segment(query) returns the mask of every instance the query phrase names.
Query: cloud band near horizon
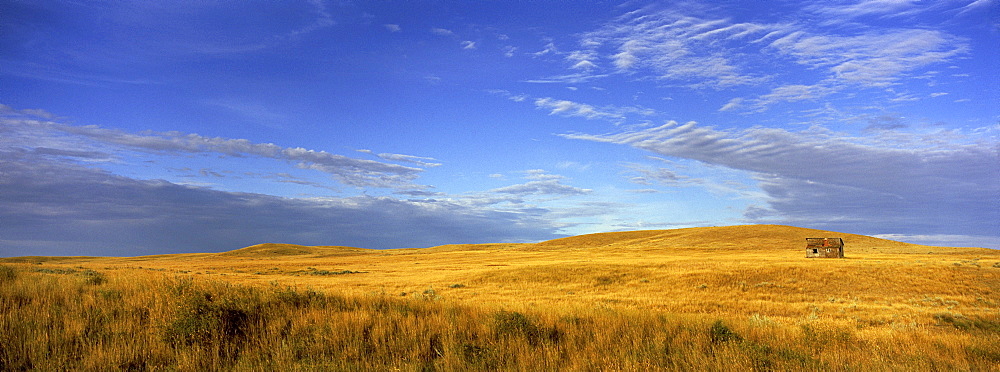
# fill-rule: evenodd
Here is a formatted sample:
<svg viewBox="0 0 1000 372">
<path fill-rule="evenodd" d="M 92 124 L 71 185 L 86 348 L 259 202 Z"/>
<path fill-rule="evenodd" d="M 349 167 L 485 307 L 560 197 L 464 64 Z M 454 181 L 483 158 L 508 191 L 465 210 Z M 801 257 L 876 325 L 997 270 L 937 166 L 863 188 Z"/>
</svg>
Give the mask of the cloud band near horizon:
<svg viewBox="0 0 1000 372">
<path fill-rule="evenodd" d="M 795 132 L 782 129 L 757 127 L 735 131 L 722 131 L 690 122 L 683 124 L 670 122 L 662 126 L 608 135 L 564 134 L 565 138 L 625 145 L 666 156 L 694 160 L 707 164 L 750 172 L 766 194 L 765 205 L 746 210 L 745 217 L 750 221 L 784 223 L 872 233 L 869 221 L 874 218 L 880 221 L 880 228 L 903 234 L 942 234 L 953 233 L 978 234 L 995 229 L 1000 217 L 1000 174 L 997 170 L 1000 148 L 996 142 L 976 141 L 956 133 L 930 133 L 922 137 L 914 135 L 902 142 L 900 138 L 853 137 L 824 130 Z M 940 138 L 959 138 L 950 142 Z"/>
</svg>

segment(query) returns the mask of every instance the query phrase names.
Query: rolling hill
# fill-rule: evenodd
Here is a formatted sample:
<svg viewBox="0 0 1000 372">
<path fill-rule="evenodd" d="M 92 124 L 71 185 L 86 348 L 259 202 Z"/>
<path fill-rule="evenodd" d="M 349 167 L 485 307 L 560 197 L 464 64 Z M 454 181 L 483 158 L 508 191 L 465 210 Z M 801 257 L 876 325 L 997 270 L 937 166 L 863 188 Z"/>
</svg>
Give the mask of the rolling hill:
<svg viewBox="0 0 1000 372">
<path fill-rule="evenodd" d="M 739 226 L 710 227 L 601 233 L 575 236 L 538 243 L 523 249 L 580 249 L 603 250 L 628 249 L 639 250 L 664 249 L 735 250 L 753 250 L 792 251 L 805 249 L 805 238 L 826 237 L 843 237 L 848 252 L 912 253 L 931 250 L 942 250 L 942 247 L 929 248 L 925 246 L 853 234 L 780 225 L 741 225 Z"/>
<path fill-rule="evenodd" d="M 332 256 L 355 255 L 371 253 L 372 250 L 360 248 L 339 246 L 307 246 L 288 244 L 264 243 L 230 251 L 218 253 L 218 257 L 269 257 L 292 256 L 308 255 L 324 257 Z"/>
</svg>

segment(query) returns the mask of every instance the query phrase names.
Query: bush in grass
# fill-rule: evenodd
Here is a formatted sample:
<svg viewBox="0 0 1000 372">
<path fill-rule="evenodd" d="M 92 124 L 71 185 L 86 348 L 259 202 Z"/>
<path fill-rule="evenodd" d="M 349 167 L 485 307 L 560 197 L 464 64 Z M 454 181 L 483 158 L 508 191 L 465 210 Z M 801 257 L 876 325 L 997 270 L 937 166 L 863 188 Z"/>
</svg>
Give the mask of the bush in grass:
<svg viewBox="0 0 1000 372">
<path fill-rule="evenodd" d="M 279 302 L 298 308 L 314 306 L 322 308 L 331 303 L 339 306 L 336 307 L 344 308 L 347 306 L 343 299 L 326 295 L 310 288 L 301 292 L 291 287 L 275 290 L 275 296 Z"/>
<path fill-rule="evenodd" d="M 564 334 L 556 327 L 549 328 L 535 324 L 532 320 L 523 314 L 518 312 L 513 312 L 501 311 L 494 314 L 494 328 L 497 335 L 501 337 L 515 337 L 519 336 L 524 337 L 529 344 L 533 346 L 537 345 L 542 341 L 546 341 L 552 343 L 559 343 Z"/>
<path fill-rule="evenodd" d="M 94 285 L 98 285 L 102 284 L 106 282 L 106 278 L 103 274 L 93 270 L 88 269 L 81 274 L 86 278 L 85 281 L 88 284 Z"/>
<path fill-rule="evenodd" d="M 529 319 L 524 315 L 518 312 L 514 312 L 500 311 L 494 315 L 494 324 L 497 334 L 503 336 L 522 336 L 526 338 L 530 344 L 535 345 L 538 341 L 540 333 L 539 328 Z"/>
<path fill-rule="evenodd" d="M 712 344 L 718 344 L 733 341 L 742 341 L 742 337 L 726 326 L 721 320 L 717 320 L 710 328 L 709 333 Z"/>
<path fill-rule="evenodd" d="M 259 311 L 252 309 L 245 309 L 232 302 L 219 301 L 211 293 L 194 290 L 184 294 L 173 320 L 168 324 L 164 331 L 165 340 L 176 349 L 196 345 L 202 347 L 215 347 L 223 361 L 231 362 L 236 360 L 259 320 Z"/>
</svg>

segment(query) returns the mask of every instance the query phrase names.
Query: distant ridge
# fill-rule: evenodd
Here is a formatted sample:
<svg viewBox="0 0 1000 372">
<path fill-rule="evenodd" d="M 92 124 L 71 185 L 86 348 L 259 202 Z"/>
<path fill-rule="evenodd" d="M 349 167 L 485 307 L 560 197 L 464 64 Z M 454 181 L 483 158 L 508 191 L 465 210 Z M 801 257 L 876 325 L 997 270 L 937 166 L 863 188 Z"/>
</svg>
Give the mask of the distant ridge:
<svg viewBox="0 0 1000 372">
<path fill-rule="evenodd" d="M 360 248 L 339 246 L 305 246 L 292 244 L 264 243 L 230 251 L 218 253 L 217 256 L 240 257 L 260 257 L 283 256 L 314 255 L 323 257 L 326 256 L 336 256 L 365 254 L 373 252 L 373 250 Z"/>
<path fill-rule="evenodd" d="M 728 250 L 777 250 L 784 251 L 805 249 L 805 238 L 824 237 L 839 237 L 844 239 L 847 252 L 882 253 L 927 253 L 927 248 L 932 248 L 936 251 L 941 252 L 942 247 L 932 247 L 883 239 L 862 235 L 781 225 L 737 225 L 739 226 L 708 227 L 599 233 L 575 236 L 546 241 L 521 248 L 527 250 L 583 249 L 616 250 L 679 249 Z"/>
</svg>

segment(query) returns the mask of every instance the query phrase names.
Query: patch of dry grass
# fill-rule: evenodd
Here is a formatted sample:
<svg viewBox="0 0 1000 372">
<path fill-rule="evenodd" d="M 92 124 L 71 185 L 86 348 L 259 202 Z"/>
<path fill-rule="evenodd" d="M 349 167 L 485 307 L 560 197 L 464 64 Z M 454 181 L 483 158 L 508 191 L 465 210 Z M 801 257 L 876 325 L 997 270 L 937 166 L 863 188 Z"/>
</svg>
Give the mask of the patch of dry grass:
<svg viewBox="0 0 1000 372">
<path fill-rule="evenodd" d="M 296 369 L 591 370 L 596 369 L 739 370 L 995 370 L 1000 360 L 1000 252 L 992 250 L 926 247 L 872 238 L 780 226 L 742 226 L 603 234 L 575 237 L 537 244 L 452 245 L 432 248 L 377 251 L 353 248 L 259 245 L 228 253 L 120 258 L 17 258 L 0 267 L 0 370 L 19 369 L 250 369 Z M 840 236 L 847 242 L 847 259 L 804 259 L 804 237 Z"/>
</svg>

